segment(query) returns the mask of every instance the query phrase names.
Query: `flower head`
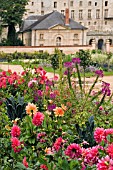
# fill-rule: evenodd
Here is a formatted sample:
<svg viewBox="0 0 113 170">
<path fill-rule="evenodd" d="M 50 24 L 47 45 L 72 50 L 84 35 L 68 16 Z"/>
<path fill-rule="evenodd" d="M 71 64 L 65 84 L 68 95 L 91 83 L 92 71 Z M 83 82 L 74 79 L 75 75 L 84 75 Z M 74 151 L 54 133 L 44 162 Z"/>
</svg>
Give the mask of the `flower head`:
<svg viewBox="0 0 113 170">
<path fill-rule="evenodd" d="M 94 134 L 94 138 L 97 143 L 101 143 L 103 139 L 104 141 L 105 139 L 104 128 L 96 128 Z"/>
<path fill-rule="evenodd" d="M 21 142 L 17 139 L 19 138 L 14 137 L 12 139 L 11 137 L 12 147 L 13 149 L 15 153 L 16 153 L 20 152 L 22 148 L 21 147 Z"/>
<path fill-rule="evenodd" d="M 55 116 L 59 116 L 60 117 L 64 116 L 64 112 L 62 108 L 61 107 L 57 107 L 54 109 L 53 110 L 55 114 Z"/>
<path fill-rule="evenodd" d="M 111 92 L 110 88 L 110 84 L 103 81 L 102 84 L 102 93 L 108 95 L 106 96 L 110 96 Z"/>
<path fill-rule="evenodd" d="M 19 127 L 16 125 L 14 125 L 11 130 L 11 136 L 14 137 L 19 137 L 21 132 Z"/>
<path fill-rule="evenodd" d="M 37 81 L 36 80 L 32 80 L 28 82 L 28 87 L 31 88 L 32 88 L 34 84 L 37 84 Z"/>
<path fill-rule="evenodd" d="M 62 137 L 58 137 L 60 138 L 57 138 L 53 146 L 53 148 L 56 149 L 54 150 L 58 152 L 62 145 L 63 141 Z"/>
<path fill-rule="evenodd" d="M 40 112 L 36 112 L 38 113 L 34 114 L 32 121 L 32 122 L 35 126 L 39 126 L 43 124 L 42 123 L 44 119 L 44 114 Z"/>
<path fill-rule="evenodd" d="M 72 61 L 73 63 L 80 64 L 81 61 L 80 58 L 73 58 Z"/>
<path fill-rule="evenodd" d="M 72 62 L 65 62 L 64 65 L 64 67 L 69 68 L 73 67 L 72 66 Z"/>
<path fill-rule="evenodd" d="M 32 103 L 28 103 L 28 105 L 26 107 L 26 113 L 31 116 L 31 115 L 36 113 L 37 112 L 37 108 L 36 105 L 35 105 Z"/>
<path fill-rule="evenodd" d="M 73 143 L 69 145 L 65 151 L 65 155 L 69 156 L 71 159 L 79 158 L 81 155 L 82 151 L 81 147 L 77 144 L 75 143 Z"/>
<path fill-rule="evenodd" d="M 109 156 L 111 156 L 112 160 L 113 158 L 113 143 L 111 144 L 109 144 L 106 150 Z"/>
<path fill-rule="evenodd" d="M 26 157 L 24 157 L 23 161 L 23 165 L 27 168 L 28 168 L 28 162 L 26 161 Z"/>
<path fill-rule="evenodd" d="M 47 107 L 48 111 L 53 111 L 56 107 L 56 105 L 54 104 L 49 104 Z"/>
<path fill-rule="evenodd" d="M 41 166 L 40 164 L 40 169 L 44 170 L 48 170 L 47 166 L 43 164 Z"/>
<path fill-rule="evenodd" d="M 99 147 L 97 146 L 94 147 L 85 149 L 83 147 L 82 152 L 82 154 L 84 158 L 84 162 L 90 165 L 91 166 L 94 164 L 96 164 L 98 160 L 98 156 L 99 152 L 98 151 Z"/>
<path fill-rule="evenodd" d="M 54 153 L 50 147 L 48 149 L 46 146 L 45 153 L 48 155 L 53 155 Z"/>
<path fill-rule="evenodd" d="M 102 77 L 103 77 L 103 71 L 101 70 L 96 70 L 95 73 L 97 76 Z"/>
<path fill-rule="evenodd" d="M 113 170 L 113 160 L 111 159 L 110 158 L 108 155 L 106 157 L 99 160 L 97 166 L 97 170 Z"/>
</svg>

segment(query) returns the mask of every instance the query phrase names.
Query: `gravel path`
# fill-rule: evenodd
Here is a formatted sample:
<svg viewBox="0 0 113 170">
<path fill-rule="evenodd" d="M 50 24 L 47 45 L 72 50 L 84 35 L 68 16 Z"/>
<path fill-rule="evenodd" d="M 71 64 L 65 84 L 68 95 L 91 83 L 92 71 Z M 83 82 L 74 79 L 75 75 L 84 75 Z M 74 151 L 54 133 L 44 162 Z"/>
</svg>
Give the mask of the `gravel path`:
<svg viewBox="0 0 113 170">
<path fill-rule="evenodd" d="M 7 71 L 9 69 L 13 70 L 12 71 L 12 72 L 16 71 L 17 73 L 21 73 L 23 70 L 22 66 L 18 65 L 12 65 L 0 64 L 0 69 Z M 111 90 L 113 91 L 113 76 L 105 76 L 102 78 L 102 82 L 103 81 L 110 83 Z M 95 79 L 95 77 L 90 77 L 92 78 L 86 78 L 86 81 L 91 82 L 93 82 Z M 49 78 L 53 78 L 53 73 L 47 73 L 47 75 Z"/>
</svg>

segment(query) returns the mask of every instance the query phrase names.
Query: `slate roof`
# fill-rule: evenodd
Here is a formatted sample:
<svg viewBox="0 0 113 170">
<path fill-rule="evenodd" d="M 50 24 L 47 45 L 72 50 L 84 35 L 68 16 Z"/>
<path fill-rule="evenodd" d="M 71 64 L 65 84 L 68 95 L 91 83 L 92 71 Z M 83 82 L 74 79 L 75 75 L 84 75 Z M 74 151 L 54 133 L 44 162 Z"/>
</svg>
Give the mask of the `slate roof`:
<svg viewBox="0 0 113 170">
<path fill-rule="evenodd" d="M 69 25 L 65 25 L 65 16 L 57 11 L 54 11 L 50 13 L 42 16 L 37 16 L 37 21 L 32 19 L 34 18 L 32 17 L 28 17 L 23 23 L 23 26 L 21 27 L 20 32 L 24 32 L 32 30 L 47 30 L 56 25 L 59 25 L 68 27 L 69 29 L 78 30 L 83 30 L 88 29 L 72 19 L 69 19 Z M 34 17 L 36 20 L 36 16 Z"/>
</svg>

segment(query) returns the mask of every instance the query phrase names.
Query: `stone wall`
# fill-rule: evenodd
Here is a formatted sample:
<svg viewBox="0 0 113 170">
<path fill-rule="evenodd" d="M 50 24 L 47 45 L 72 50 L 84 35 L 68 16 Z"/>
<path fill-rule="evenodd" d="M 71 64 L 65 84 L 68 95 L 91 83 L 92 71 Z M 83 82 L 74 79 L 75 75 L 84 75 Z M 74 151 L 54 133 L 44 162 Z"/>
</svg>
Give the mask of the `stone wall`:
<svg viewBox="0 0 113 170">
<path fill-rule="evenodd" d="M 34 46 L 36 47 L 26 46 L 17 46 L 19 47 L 13 46 L 7 46 L 3 47 L 5 46 L 0 46 L 0 52 L 9 53 L 13 53 L 17 51 L 18 52 L 30 52 L 41 51 L 45 52 L 43 51 L 49 51 L 47 52 L 51 54 L 54 53 L 55 48 L 56 48 L 60 49 L 63 53 L 68 54 L 73 54 L 78 51 L 81 50 L 90 50 L 95 49 L 93 45 L 92 46 L 88 45 L 90 46 L 85 45 L 83 46 L 78 45 L 80 46 L 58 46 L 60 47 L 52 46 L 48 46 L 42 47 Z"/>
</svg>

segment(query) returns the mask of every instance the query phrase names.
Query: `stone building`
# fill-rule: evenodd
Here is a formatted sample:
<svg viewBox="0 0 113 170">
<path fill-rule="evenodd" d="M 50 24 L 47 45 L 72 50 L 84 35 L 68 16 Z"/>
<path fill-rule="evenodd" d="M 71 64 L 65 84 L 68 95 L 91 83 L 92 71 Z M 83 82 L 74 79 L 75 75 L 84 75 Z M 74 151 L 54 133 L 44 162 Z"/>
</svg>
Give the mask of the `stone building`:
<svg viewBox="0 0 113 170">
<path fill-rule="evenodd" d="M 37 14 L 44 15 L 48 13 L 56 10 L 63 14 L 65 14 L 65 8 L 69 8 L 69 12 L 70 18 L 71 18 L 88 28 L 87 39 L 87 44 L 91 44 L 91 43 L 93 39 L 96 43 L 96 47 L 99 49 L 105 49 L 106 41 L 110 40 L 110 44 L 113 44 L 113 0 L 30 0 L 27 6 L 26 7 L 27 11 L 24 16 L 24 18 L 26 18 L 31 15 L 35 15 Z"/>
<path fill-rule="evenodd" d="M 83 26 L 79 23 L 69 18 L 69 11 L 68 7 L 65 11 L 65 15 L 62 14 L 57 11 L 54 11 L 50 13 L 43 15 L 35 15 L 31 16 L 24 20 L 24 21 L 21 28 L 20 29 L 20 37 L 23 41 L 26 46 L 69 46 L 82 45 L 86 45 L 86 38 L 87 28 Z"/>
</svg>

